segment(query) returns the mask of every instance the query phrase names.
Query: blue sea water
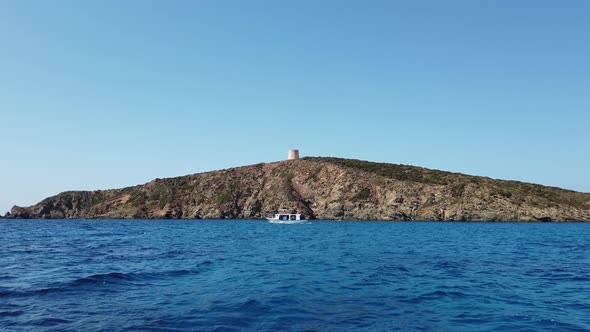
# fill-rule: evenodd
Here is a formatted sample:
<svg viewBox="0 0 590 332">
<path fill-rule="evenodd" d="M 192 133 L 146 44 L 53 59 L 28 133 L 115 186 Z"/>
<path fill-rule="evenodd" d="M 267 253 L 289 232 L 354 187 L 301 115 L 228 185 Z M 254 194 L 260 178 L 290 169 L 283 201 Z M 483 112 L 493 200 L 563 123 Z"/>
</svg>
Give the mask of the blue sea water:
<svg viewBox="0 0 590 332">
<path fill-rule="evenodd" d="M 590 224 L 515 223 L 349 222 L 311 222 L 293 225 L 270 224 L 263 221 L 233 220 L 200 221 L 160 220 L 0 220 L 0 331 L 13 331 L 308 331 L 590 331 Z"/>
</svg>

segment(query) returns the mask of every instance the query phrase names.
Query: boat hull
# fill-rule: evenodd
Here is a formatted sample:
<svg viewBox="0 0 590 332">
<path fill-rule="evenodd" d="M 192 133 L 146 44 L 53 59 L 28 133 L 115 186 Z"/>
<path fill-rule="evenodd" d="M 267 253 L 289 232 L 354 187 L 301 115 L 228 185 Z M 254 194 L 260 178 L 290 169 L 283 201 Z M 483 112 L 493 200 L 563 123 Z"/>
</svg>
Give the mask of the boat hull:
<svg viewBox="0 0 590 332">
<path fill-rule="evenodd" d="M 266 218 L 270 223 L 279 224 L 297 224 L 305 222 L 305 220 L 283 220 L 272 218 Z"/>
</svg>

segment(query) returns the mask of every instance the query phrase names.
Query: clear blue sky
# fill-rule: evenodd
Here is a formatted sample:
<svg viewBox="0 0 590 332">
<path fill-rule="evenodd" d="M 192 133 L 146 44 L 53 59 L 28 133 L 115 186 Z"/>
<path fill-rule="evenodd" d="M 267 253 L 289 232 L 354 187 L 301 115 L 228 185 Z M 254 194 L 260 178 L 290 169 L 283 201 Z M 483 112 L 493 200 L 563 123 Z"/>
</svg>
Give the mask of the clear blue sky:
<svg viewBox="0 0 590 332">
<path fill-rule="evenodd" d="M 58 1 L 1 0 L 0 6 L 0 214 L 15 204 L 25 206 L 65 190 L 114 188 L 143 183 L 157 177 L 169 177 L 229 167 L 285 159 L 289 148 L 300 148 L 302 155 L 332 156 L 408 164 L 478 175 L 532 182 L 590 192 L 590 1 L 471 1 L 308 1 Z"/>
</svg>

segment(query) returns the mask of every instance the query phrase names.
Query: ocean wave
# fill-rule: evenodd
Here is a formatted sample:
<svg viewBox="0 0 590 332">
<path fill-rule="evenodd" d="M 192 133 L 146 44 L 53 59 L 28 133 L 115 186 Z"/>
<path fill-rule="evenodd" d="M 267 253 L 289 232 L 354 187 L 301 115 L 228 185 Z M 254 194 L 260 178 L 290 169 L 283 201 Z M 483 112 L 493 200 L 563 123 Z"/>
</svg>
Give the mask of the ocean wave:
<svg viewBox="0 0 590 332">
<path fill-rule="evenodd" d="M 43 318 L 31 322 L 30 321 L 31 325 L 46 327 L 51 327 L 63 324 L 67 324 L 71 322 L 70 321 L 62 319 L 56 318 Z"/>
<path fill-rule="evenodd" d="M 78 286 L 100 284 L 121 284 L 154 280 L 169 277 L 189 275 L 194 275 L 201 272 L 197 270 L 189 270 L 184 269 L 180 270 L 176 270 L 156 272 L 113 272 L 102 274 L 95 274 L 85 277 L 73 280 L 66 283 L 66 286 Z M 211 263 L 207 261 L 198 265 L 209 263 Z"/>
<path fill-rule="evenodd" d="M 0 290 L 0 298 L 4 298 L 24 296 L 45 295 L 52 293 L 74 291 L 82 287 L 92 287 L 106 285 L 123 285 L 150 286 L 149 281 L 169 278 L 179 276 L 195 275 L 201 272 L 197 270 L 174 270 L 158 272 L 112 272 L 101 274 L 93 274 L 88 276 L 75 279 L 69 281 L 54 283 L 49 287 L 37 289 L 29 289 L 25 290 L 11 289 Z M 205 261 L 199 265 L 211 264 L 211 261 Z"/>
<path fill-rule="evenodd" d="M 0 317 L 14 317 L 19 316 L 25 313 L 21 310 L 16 310 L 14 311 L 0 311 Z"/>
<path fill-rule="evenodd" d="M 435 291 L 427 292 L 415 297 L 408 298 L 403 302 L 416 303 L 420 303 L 430 301 L 437 301 L 442 299 L 459 300 L 467 297 L 468 294 L 458 291 L 449 291 L 437 290 Z"/>
<path fill-rule="evenodd" d="M 5 290 L 0 290 L 0 298 L 2 298 L 9 297 L 18 293 L 18 292 L 14 290 L 4 289 Z"/>
</svg>

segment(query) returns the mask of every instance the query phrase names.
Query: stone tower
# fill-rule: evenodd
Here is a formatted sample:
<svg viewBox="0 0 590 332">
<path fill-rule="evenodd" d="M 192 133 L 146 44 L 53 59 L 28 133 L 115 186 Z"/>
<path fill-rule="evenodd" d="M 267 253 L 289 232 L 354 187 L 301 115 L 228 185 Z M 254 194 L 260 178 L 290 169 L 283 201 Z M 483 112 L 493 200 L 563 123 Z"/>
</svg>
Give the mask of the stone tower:
<svg viewBox="0 0 590 332">
<path fill-rule="evenodd" d="M 299 159 L 299 150 L 297 149 L 291 149 L 293 150 L 289 150 L 288 156 L 288 160 L 294 160 Z"/>
</svg>

